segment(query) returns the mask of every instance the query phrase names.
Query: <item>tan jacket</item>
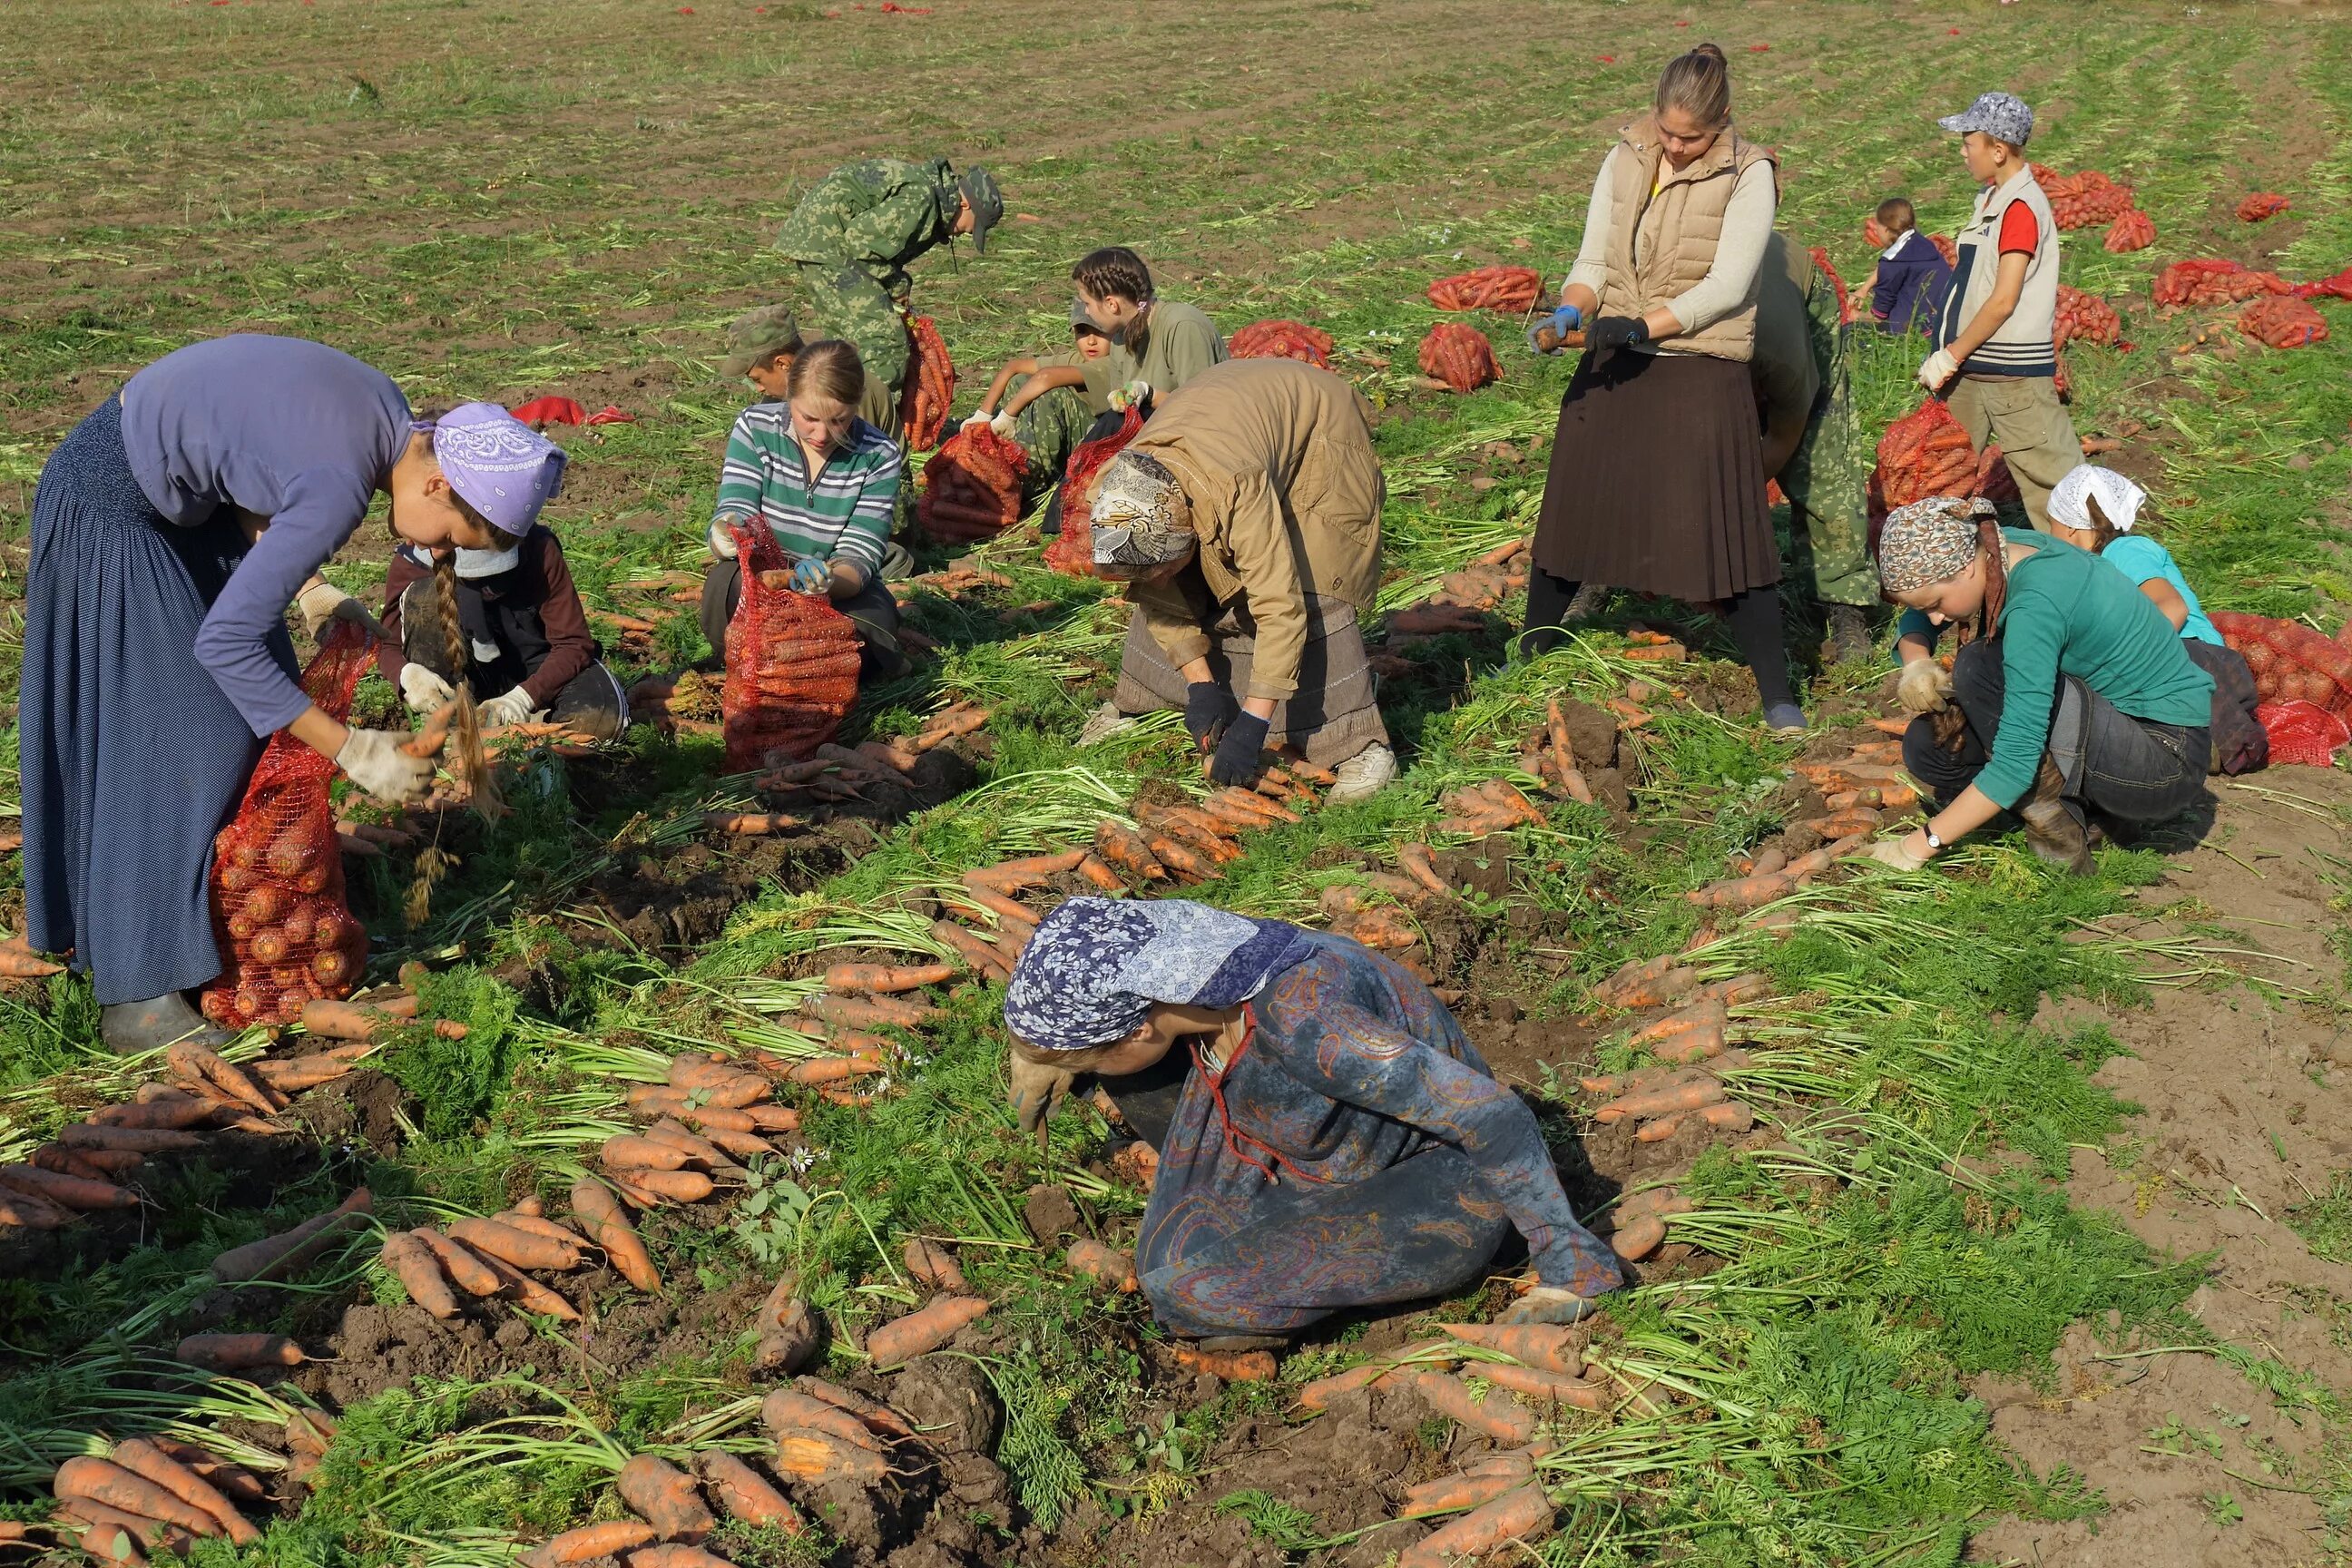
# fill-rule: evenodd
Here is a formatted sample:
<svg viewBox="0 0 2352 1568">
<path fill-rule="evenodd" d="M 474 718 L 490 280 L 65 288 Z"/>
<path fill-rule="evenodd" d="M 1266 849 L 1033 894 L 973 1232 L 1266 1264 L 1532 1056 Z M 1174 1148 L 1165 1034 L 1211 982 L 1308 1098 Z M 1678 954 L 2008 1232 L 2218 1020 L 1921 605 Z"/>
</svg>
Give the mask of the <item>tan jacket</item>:
<svg viewBox="0 0 2352 1568">
<path fill-rule="evenodd" d="M 1250 689 L 1244 696 L 1285 700 L 1295 694 L 1300 657 L 1309 638 L 1309 604 L 1318 595 L 1368 607 L 1380 580 L 1384 480 L 1372 444 L 1370 405 L 1348 382 L 1330 373 L 1287 359 L 1251 359 L 1216 363 L 1194 376 L 1157 409 L 1130 447 L 1161 461 L 1180 480 L 1199 541 L 1198 565 L 1214 599 L 1223 607 L 1243 600 L 1255 626 Z M 1202 627 L 1175 588 L 1132 584 L 1128 593 L 1151 636 L 1176 667 L 1208 654 L 1211 646 Z"/>
<path fill-rule="evenodd" d="M 1632 156 L 1616 159 L 1614 185 L 1610 194 L 1612 223 L 1599 308 L 1603 315 L 1637 316 L 1684 293 L 1706 279 L 1714 262 L 1727 208 L 1740 176 L 1758 162 L 1772 162 L 1771 154 L 1727 128 L 1707 153 L 1679 172 L 1665 166 L 1655 122 L 1646 118 L 1623 131 L 1622 142 Z M 1752 289 L 1744 306 L 1702 329 L 1674 338 L 1676 350 L 1747 362 L 1753 352 L 1755 310 Z"/>
</svg>

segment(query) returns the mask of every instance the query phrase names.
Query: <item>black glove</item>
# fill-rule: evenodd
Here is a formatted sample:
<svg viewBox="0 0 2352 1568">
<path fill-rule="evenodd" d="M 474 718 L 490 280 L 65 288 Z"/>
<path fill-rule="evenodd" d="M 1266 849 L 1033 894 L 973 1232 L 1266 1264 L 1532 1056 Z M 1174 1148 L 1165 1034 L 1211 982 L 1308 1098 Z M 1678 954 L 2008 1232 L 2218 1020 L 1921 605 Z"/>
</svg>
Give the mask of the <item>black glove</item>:
<svg viewBox="0 0 2352 1568">
<path fill-rule="evenodd" d="M 1234 718 L 1227 726 L 1212 761 L 1211 778 L 1219 784 L 1249 786 L 1255 784 L 1262 773 L 1261 756 L 1269 731 L 1268 720 L 1244 711 Z"/>
<path fill-rule="evenodd" d="M 1646 324 L 1641 318 L 1610 316 L 1596 319 L 1587 327 L 1587 348 L 1595 351 L 1614 351 L 1647 339 Z"/>
<path fill-rule="evenodd" d="M 1183 723 L 1196 747 L 1204 751 L 1214 745 L 1238 712 L 1238 705 L 1225 688 L 1213 681 L 1188 683 Z"/>
</svg>

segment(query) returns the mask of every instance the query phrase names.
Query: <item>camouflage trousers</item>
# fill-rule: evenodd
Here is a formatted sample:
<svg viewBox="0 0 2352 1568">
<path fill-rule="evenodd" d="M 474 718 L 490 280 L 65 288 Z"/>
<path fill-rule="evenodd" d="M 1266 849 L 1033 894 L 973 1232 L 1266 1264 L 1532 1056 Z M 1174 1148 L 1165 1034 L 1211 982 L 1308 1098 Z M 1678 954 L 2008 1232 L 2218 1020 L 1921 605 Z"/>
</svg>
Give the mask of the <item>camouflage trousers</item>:
<svg viewBox="0 0 2352 1568">
<path fill-rule="evenodd" d="M 1027 454 L 1028 463 L 1024 487 L 1024 514 L 1035 510 L 1060 482 L 1072 453 L 1084 438 L 1094 419 L 1082 395 L 1069 387 L 1055 387 L 1028 404 L 1016 417 L 1013 439 Z"/>
<path fill-rule="evenodd" d="M 866 392 L 858 411 L 869 423 L 896 435 L 899 396 L 911 359 L 912 342 L 891 284 L 906 282 L 904 273 L 889 279 L 878 278 L 856 264 L 796 262 L 795 268 L 801 291 L 808 303 L 816 336 L 842 338 L 856 347 L 866 374 Z"/>
<path fill-rule="evenodd" d="M 1793 456 L 1777 477 L 1790 503 L 1792 536 L 1799 574 L 1811 574 L 1817 600 L 1825 605 L 1869 607 L 1880 603 L 1880 584 L 1868 551 L 1867 483 L 1876 455 L 1855 417 L 1845 362 L 1840 353 L 1818 396 L 1805 435 Z"/>
</svg>

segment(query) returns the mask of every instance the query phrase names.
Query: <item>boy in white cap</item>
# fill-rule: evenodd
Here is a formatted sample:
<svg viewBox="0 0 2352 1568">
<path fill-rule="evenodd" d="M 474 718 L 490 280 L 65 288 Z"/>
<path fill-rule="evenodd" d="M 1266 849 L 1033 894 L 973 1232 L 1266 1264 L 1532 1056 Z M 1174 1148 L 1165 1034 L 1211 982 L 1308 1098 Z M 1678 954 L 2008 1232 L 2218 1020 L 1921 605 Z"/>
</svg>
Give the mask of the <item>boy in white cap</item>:
<svg viewBox="0 0 2352 1568">
<path fill-rule="evenodd" d="M 1919 368 L 1918 381 L 1930 393 L 1941 394 L 1978 448 L 2000 445 L 2034 527 L 2047 531 L 2052 489 L 2080 461 L 2080 444 L 2057 395 L 2054 326 L 2061 246 L 2053 214 L 2024 153 L 2034 123 L 2031 108 L 2011 94 L 1994 92 L 1981 95 L 1966 111 L 1938 120 L 1940 127 L 1961 135 L 1968 171 L 1984 186 L 1958 240 L 1958 262 L 1936 336 L 1937 346 Z"/>
</svg>

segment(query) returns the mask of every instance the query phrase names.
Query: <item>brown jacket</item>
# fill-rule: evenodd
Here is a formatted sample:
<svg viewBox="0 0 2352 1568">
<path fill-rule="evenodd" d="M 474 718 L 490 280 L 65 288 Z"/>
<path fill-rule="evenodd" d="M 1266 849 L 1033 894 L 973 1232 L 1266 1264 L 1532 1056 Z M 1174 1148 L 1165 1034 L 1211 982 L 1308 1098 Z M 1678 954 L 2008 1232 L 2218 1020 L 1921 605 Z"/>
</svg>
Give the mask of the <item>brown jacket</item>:
<svg viewBox="0 0 2352 1568">
<path fill-rule="evenodd" d="M 1217 363 L 1194 376 L 1160 405 L 1130 447 L 1161 461 L 1176 477 L 1189 503 L 1202 574 L 1220 606 L 1244 601 L 1255 627 L 1249 696 L 1285 700 L 1295 694 L 1300 657 L 1309 638 L 1309 603 L 1319 595 L 1361 609 L 1370 605 L 1380 578 L 1384 479 L 1372 446 L 1370 405 L 1348 382 L 1330 373 L 1287 359 L 1250 359 Z M 1171 663 L 1180 666 L 1210 651 L 1202 627 L 1174 588 L 1133 584 L 1128 594 Z"/>
<path fill-rule="evenodd" d="M 1701 283 L 1713 265 L 1727 211 L 1740 176 L 1758 161 L 1771 162 L 1771 154 L 1727 128 L 1707 153 L 1679 172 L 1666 167 L 1654 121 L 1646 117 L 1622 132 L 1622 142 L 1633 156 L 1618 160 L 1611 200 L 1612 226 L 1599 307 L 1603 315 L 1638 316 Z M 1677 350 L 1746 363 L 1753 352 L 1755 311 L 1752 297 L 1745 307 L 1700 330 L 1673 339 Z"/>
</svg>

